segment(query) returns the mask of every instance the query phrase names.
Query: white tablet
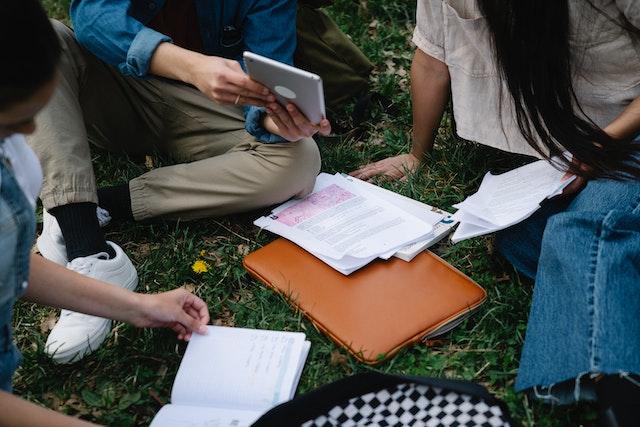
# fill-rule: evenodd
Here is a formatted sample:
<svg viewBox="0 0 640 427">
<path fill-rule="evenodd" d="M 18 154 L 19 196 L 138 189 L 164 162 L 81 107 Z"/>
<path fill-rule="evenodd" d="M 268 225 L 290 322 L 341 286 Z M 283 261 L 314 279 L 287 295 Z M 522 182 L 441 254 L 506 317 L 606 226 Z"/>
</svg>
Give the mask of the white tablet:
<svg viewBox="0 0 640 427">
<path fill-rule="evenodd" d="M 277 61 L 246 51 L 243 55 L 247 71 L 251 78 L 269 88 L 276 97 L 279 103 L 284 106 L 288 103 L 294 103 L 311 123 L 318 124 L 325 116 L 325 106 L 322 79 L 317 75 Z"/>
</svg>

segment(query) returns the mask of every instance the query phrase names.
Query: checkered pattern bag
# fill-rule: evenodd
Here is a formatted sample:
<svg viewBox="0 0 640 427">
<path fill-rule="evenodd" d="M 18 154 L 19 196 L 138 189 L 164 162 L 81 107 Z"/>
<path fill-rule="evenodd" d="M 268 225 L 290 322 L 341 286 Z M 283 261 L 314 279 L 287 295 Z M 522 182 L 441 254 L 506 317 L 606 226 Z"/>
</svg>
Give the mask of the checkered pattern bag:
<svg viewBox="0 0 640 427">
<path fill-rule="evenodd" d="M 468 382 L 422 378 L 391 376 L 372 373 L 354 376 L 326 386 L 273 409 L 257 421 L 253 426 L 347 427 L 382 426 L 405 427 L 516 427 L 504 405 L 492 396 L 481 386 Z"/>
</svg>

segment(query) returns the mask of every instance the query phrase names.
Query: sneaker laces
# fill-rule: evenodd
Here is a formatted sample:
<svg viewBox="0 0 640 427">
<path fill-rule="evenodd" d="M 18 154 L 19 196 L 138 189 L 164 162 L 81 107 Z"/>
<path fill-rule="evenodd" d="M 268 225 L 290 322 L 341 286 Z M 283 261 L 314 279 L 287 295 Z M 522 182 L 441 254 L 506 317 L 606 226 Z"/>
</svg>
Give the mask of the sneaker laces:
<svg viewBox="0 0 640 427">
<path fill-rule="evenodd" d="M 68 263 L 67 267 L 68 269 L 83 275 L 89 275 L 93 267 L 98 261 L 105 260 L 109 260 L 109 255 L 105 252 L 101 252 L 96 254 L 84 257 L 76 258 Z"/>
</svg>

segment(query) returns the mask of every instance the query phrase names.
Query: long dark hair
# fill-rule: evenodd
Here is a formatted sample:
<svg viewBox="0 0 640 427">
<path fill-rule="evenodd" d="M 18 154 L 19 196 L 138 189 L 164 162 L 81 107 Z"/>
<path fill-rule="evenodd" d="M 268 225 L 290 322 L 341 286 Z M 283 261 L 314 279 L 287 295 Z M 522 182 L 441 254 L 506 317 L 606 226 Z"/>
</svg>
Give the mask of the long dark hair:
<svg viewBox="0 0 640 427">
<path fill-rule="evenodd" d="M 559 156 L 567 149 L 577 160 L 593 169 L 588 175 L 615 178 L 640 176 L 640 163 L 635 156 L 640 146 L 629 139 L 621 140 L 612 138 L 587 117 L 578 102 L 572 83 L 572 68 L 569 35 L 571 26 L 568 0 L 479 0 L 479 5 L 488 22 L 499 69 L 513 100 L 518 127 L 527 142 L 544 157 Z M 619 23 L 633 38 L 640 32 L 626 23 Z M 592 7 L 596 13 L 605 13 L 586 0 L 583 7 Z M 579 175 L 585 175 L 584 171 L 569 164 L 570 170 Z"/>
<path fill-rule="evenodd" d="M 29 97 L 55 76 L 61 50 L 58 39 L 46 14 L 38 0 L 0 0 L 0 55 L 2 59 L 2 65 L 0 69 L 0 109 Z"/>
</svg>

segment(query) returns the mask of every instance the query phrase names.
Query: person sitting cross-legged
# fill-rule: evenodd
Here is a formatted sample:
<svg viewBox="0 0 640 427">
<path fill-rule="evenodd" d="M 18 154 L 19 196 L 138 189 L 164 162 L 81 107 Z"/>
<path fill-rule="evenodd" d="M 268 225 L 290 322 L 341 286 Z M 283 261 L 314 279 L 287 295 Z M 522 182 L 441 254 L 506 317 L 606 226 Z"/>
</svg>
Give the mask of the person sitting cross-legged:
<svg viewBox="0 0 640 427">
<path fill-rule="evenodd" d="M 28 140 L 43 164 L 44 184 L 41 199 L 45 209 L 43 231 L 37 242 L 42 255 L 77 272 L 133 290 L 138 278 L 133 265 L 118 244 L 106 240 L 101 228 L 112 219 L 141 221 L 156 218 L 187 220 L 238 213 L 282 202 L 292 197 L 304 196 L 312 189 L 320 166 L 319 150 L 311 137 L 316 133 L 329 134 L 331 127 L 326 119 L 316 124 L 309 122 L 294 105 L 280 106 L 268 89 L 250 79 L 241 67 L 241 54 L 245 49 L 291 65 L 296 45 L 296 2 L 289 0 L 195 1 L 175 0 L 75 0 L 69 12 L 76 32 L 59 22 L 52 22 L 62 45 L 61 82 L 51 102 L 38 118 L 38 129 Z M 60 364 L 79 359 L 99 346 L 109 332 L 108 320 L 65 311 L 47 339 L 46 350 Z M 139 156 L 160 152 L 174 164 L 156 168 L 121 185 L 97 189 L 90 150 L 90 143 L 112 152 Z"/>
</svg>

